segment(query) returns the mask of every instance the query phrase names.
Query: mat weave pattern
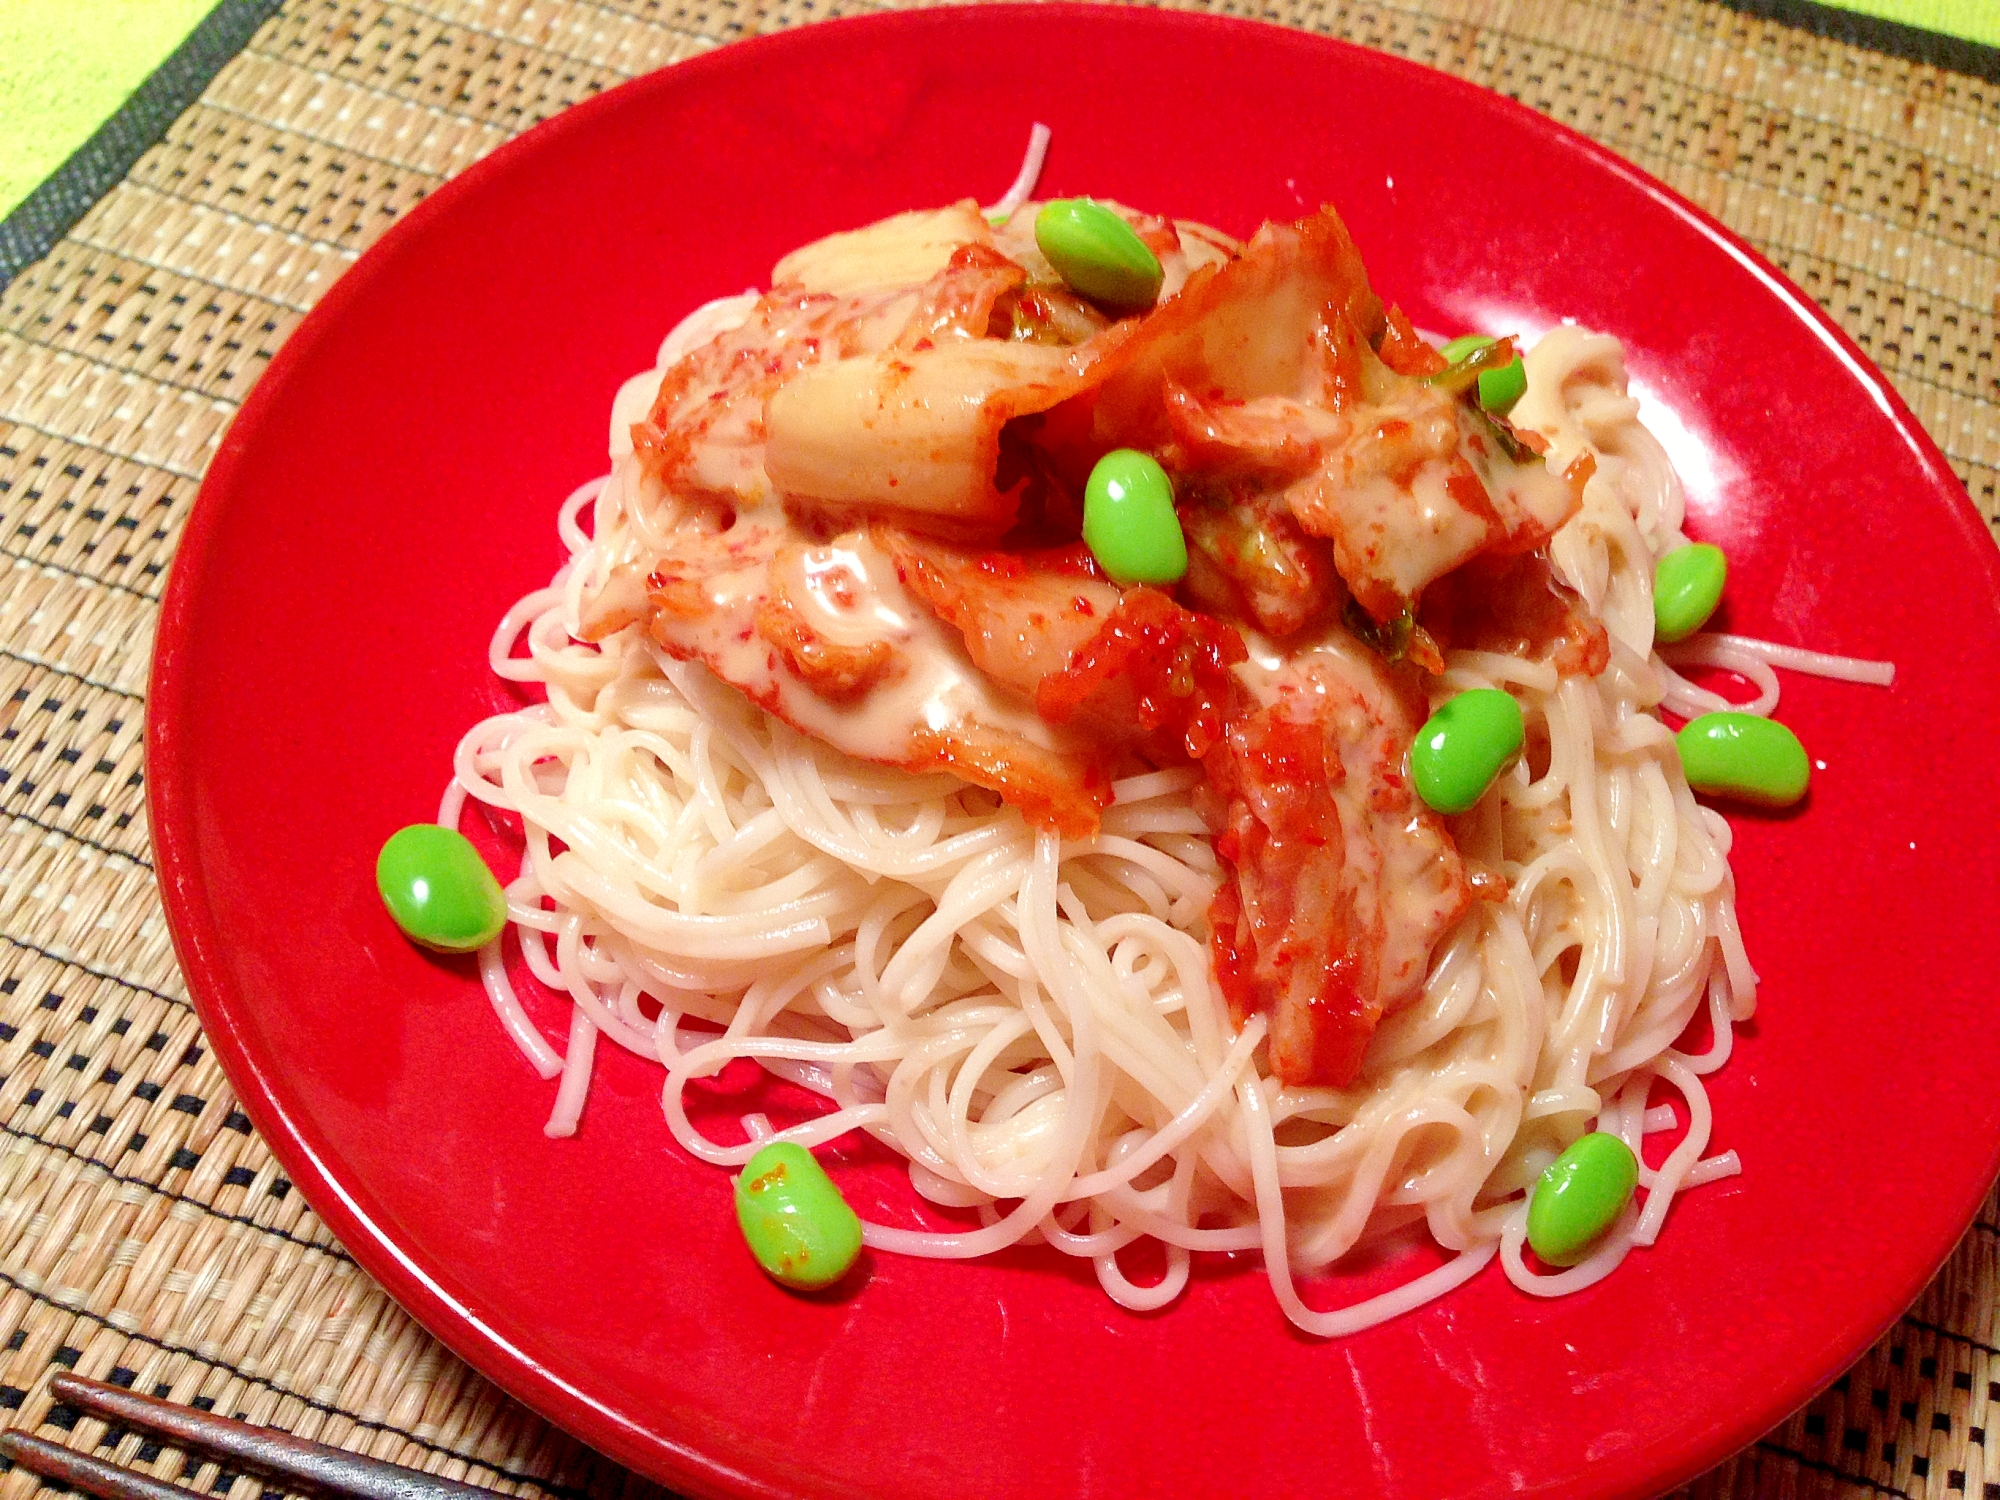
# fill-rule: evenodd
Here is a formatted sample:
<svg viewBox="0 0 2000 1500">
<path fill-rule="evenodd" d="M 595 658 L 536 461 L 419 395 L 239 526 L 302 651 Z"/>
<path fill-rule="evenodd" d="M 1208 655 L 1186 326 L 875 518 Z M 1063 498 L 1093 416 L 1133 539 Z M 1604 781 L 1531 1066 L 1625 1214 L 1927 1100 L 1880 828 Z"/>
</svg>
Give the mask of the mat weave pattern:
<svg viewBox="0 0 2000 1500">
<path fill-rule="evenodd" d="M 163 574 L 218 436 L 268 360 L 316 298 L 395 217 L 450 175 L 517 132 L 622 79 L 740 36 L 860 8 L 838 0 L 292 0 L 52 254 L 0 293 L 0 1286 L 0 1419 L 182 1479 L 183 1460 L 49 1402 L 47 1375 L 63 1366 L 524 1495 L 608 1495 L 649 1489 L 511 1402 L 434 1342 L 354 1265 L 279 1171 L 207 1051 L 164 932 L 143 808 L 143 696 Z M 1505 92 L 1604 142 L 1721 216 L 1823 303 L 1892 378 L 1948 455 L 1984 515 L 2000 528 L 2000 87 L 1813 37 L 1703 0 L 1274 0 L 1265 17 L 1388 49 Z M 1692 1488 L 1700 1497 L 2000 1495 L 2000 1451 L 1988 1460 L 1987 1424 L 2000 1421 L 2000 1222 L 1990 1201 L 1973 1232 L 1909 1315 L 1826 1394 Z M 209 1465 L 183 1482 L 249 1500 L 260 1486 Z M 19 1470 L 0 1477 L 0 1500 L 22 1500 L 38 1483 Z"/>
</svg>

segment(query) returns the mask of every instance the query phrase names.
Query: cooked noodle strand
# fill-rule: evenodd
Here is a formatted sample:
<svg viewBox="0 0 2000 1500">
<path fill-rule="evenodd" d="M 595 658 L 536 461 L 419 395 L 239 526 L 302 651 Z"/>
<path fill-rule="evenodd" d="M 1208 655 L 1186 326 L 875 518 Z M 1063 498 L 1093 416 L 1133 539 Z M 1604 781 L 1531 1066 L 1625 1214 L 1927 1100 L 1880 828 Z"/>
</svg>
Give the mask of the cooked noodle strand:
<svg viewBox="0 0 2000 1500">
<path fill-rule="evenodd" d="M 1464 855 L 1506 879 L 1505 899 L 1479 903 L 1438 946 L 1422 996 L 1384 1021 L 1351 1088 L 1282 1088 L 1267 1072 L 1261 1016 L 1237 1029 L 1210 976 L 1203 924 L 1219 868 L 1194 801 L 1200 772 L 1178 767 L 1124 779 L 1096 838 L 1064 842 L 975 787 L 853 761 L 766 715 L 697 666 L 671 660 L 631 626 L 590 647 L 579 641 L 582 591 L 658 535 L 629 456 L 566 500 L 557 523 L 570 562 L 505 615 L 491 643 L 496 673 L 545 690 L 546 700 L 474 725 L 459 746 L 439 820 L 455 824 L 471 802 L 520 818 L 526 836 L 509 910 L 530 971 L 572 1005 L 564 1054 L 546 1042 L 513 990 L 497 941 L 480 955 L 481 974 L 501 1022 L 539 1075 L 559 1079 L 549 1134 L 588 1130 L 586 1087 L 599 1037 L 663 1065 L 664 1116 L 678 1143 L 702 1161 L 739 1166 L 774 1127 L 756 1111 L 715 1135 L 707 1080 L 742 1059 L 824 1099 L 825 1112 L 774 1133 L 812 1147 L 861 1131 L 904 1155 L 917 1197 L 964 1222 L 930 1229 L 869 1222 L 865 1241 L 881 1250 L 959 1260 L 1032 1239 L 1092 1261 L 1101 1287 L 1125 1307 L 1155 1308 L 1183 1292 L 1193 1251 L 1260 1248 L 1276 1299 L 1298 1327 L 1328 1338 L 1356 1331 L 1442 1295 L 1498 1257 L 1512 1281 L 1537 1296 L 1588 1286 L 1658 1235 L 1679 1192 L 1740 1169 L 1733 1151 L 1707 1157 L 1713 1122 L 1702 1079 L 1729 1058 L 1732 1025 L 1753 1013 L 1756 986 L 1736 921 L 1727 823 L 1693 801 L 1659 711 L 1693 711 L 1708 700 L 1674 666 L 1718 665 L 1752 680 L 1761 712 L 1777 701 L 1772 665 L 1885 683 L 1890 669 L 1719 635 L 1652 652 L 1651 565 L 1681 537 L 1682 496 L 1664 452 L 1638 422 L 1615 340 L 1558 327 L 1532 351 L 1516 422 L 1539 433 L 1557 466 L 1587 451 L 1598 467 L 1551 556 L 1612 633 L 1612 666 L 1594 679 L 1491 653 L 1453 652 L 1435 694 L 1503 686 L 1522 704 L 1531 750 L 1452 831 Z M 1687 1125 L 1626 1216 L 1584 1263 L 1548 1275 L 1523 1256 L 1527 1194 L 1547 1162 L 1594 1121 L 1639 1149 L 1683 1114 L 1650 1100 L 1657 1087 L 1681 1099 Z M 1310 1307 L 1298 1286 L 1364 1245 L 1422 1226 L 1452 1259 L 1393 1291 L 1332 1312 Z M 740 299 L 724 299 L 668 339 L 663 358 L 741 315 Z M 1165 1248 L 1164 1278 L 1141 1284 L 1118 1257 L 1146 1238 Z M 1706 1053 L 1675 1050 L 1697 1017 L 1714 1032 Z M 1005 205 L 1032 189 L 1034 146 Z"/>
</svg>

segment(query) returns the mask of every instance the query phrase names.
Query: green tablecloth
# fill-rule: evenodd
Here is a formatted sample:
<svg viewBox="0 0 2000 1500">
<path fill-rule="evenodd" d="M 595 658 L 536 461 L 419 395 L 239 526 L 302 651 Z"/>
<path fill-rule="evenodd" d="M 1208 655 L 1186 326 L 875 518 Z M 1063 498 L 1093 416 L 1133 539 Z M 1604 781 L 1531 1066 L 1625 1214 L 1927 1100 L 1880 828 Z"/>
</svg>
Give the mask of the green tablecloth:
<svg viewBox="0 0 2000 1500">
<path fill-rule="evenodd" d="M 1830 0 L 1841 8 L 1990 45 L 2000 45 L 2000 4 L 1993 0 Z"/>
<path fill-rule="evenodd" d="M 63 163 L 192 30 L 216 0 L 5 0 L 0 5 L 0 218 L 13 209 L 34 187 Z"/>
</svg>

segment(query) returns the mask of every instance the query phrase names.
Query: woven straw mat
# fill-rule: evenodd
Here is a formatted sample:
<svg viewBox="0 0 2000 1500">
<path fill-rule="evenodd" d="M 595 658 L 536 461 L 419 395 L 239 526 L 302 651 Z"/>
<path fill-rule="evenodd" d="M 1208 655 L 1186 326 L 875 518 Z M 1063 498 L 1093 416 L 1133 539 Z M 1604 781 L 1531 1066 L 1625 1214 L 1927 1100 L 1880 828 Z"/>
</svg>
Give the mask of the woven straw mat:
<svg viewBox="0 0 2000 1500">
<path fill-rule="evenodd" d="M 206 1049 L 163 928 L 143 807 L 143 695 L 163 574 L 219 434 L 274 352 L 318 296 L 398 214 L 467 163 L 578 99 L 731 38 L 840 12 L 811 0 L 427 0 L 291 0 L 68 237 L 0 294 L 0 876 L 0 1418 L 240 1500 L 258 1495 L 255 1480 L 201 1468 L 49 1402 L 47 1376 L 64 1366 L 511 1492 L 580 1495 L 648 1488 L 505 1398 L 428 1336 L 355 1266 L 277 1168 Z M 1268 17 L 1390 50 L 1505 92 L 1604 142 L 1721 216 L 1814 295 L 1888 373 L 1947 453 L 1983 514 L 2000 526 L 2000 385 L 1993 367 L 2000 310 L 2000 87 L 1809 35 L 1702 0 L 1404 0 L 1401 5 L 1279 0 Z M 2000 1454 L 1987 1458 L 1988 1409 L 2000 1412 L 2000 1226 L 1993 1204 L 1909 1316 L 1822 1397 L 1693 1487 L 1701 1497 L 2000 1494 Z M 38 1481 L 21 1470 L 0 1476 L 0 1500 L 22 1500 Z"/>
</svg>

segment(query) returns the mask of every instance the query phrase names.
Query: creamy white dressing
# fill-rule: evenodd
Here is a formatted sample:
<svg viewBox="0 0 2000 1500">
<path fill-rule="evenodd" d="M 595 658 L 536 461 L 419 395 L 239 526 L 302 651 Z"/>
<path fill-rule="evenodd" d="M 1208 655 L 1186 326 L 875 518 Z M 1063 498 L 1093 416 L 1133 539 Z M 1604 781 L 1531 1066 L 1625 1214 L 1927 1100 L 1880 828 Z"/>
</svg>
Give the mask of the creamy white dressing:
<svg viewBox="0 0 2000 1500">
<path fill-rule="evenodd" d="M 1574 458 L 1560 459 L 1552 451 L 1549 462 L 1533 457 L 1518 463 L 1507 456 L 1471 412 L 1459 410 L 1459 451 L 1478 475 L 1510 537 L 1530 533 L 1542 538 L 1552 535 L 1578 509 L 1578 495 L 1562 472 Z"/>
<path fill-rule="evenodd" d="M 974 201 L 966 200 L 942 209 L 905 212 L 855 230 L 834 233 L 782 257 L 773 270 L 773 286 L 797 286 L 812 291 L 842 294 L 909 286 L 923 282 L 944 269 L 958 248 L 966 244 L 994 244 L 993 231 Z"/>
<path fill-rule="evenodd" d="M 1387 1012 L 1419 994 L 1436 934 L 1463 906 L 1463 887 L 1449 879 L 1443 853 L 1450 846 L 1413 795 L 1383 796 L 1385 761 L 1395 781 L 1407 787 L 1404 752 L 1416 727 L 1377 653 L 1337 626 L 1311 641 L 1281 648 L 1262 636 L 1246 636 L 1251 658 L 1234 669 L 1259 705 L 1305 697 L 1316 706 L 1304 717 L 1329 724 L 1346 776 L 1328 790 L 1338 812 L 1345 859 L 1341 882 L 1354 901 L 1357 920 L 1381 943 L 1378 994 Z"/>
<path fill-rule="evenodd" d="M 665 372 L 664 368 L 657 367 L 635 374 L 622 383 L 613 400 L 609 432 L 609 456 L 615 461 L 630 455 L 634 452 L 631 430 L 636 423 L 644 420 L 657 398 Z"/>
<path fill-rule="evenodd" d="M 1048 750 L 1079 748 L 1073 737 L 1046 723 L 1030 708 L 994 685 L 971 663 L 958 632 L 940 621 L 902 586 L 892 561 L 865 533 L 852 532 L 817 550 L 856 579 L 857 605 L 845 611 L 817 606 L 812 620 L 817 628 L 825 621 L 850 631 L 849 644 L 875 638 L 890 642 L 900 671 L 850 706 L 803 707 L 815 723 L 805 726 L 834 742 L 865 758 L 882 759 L 885 746 L 905 754 L 918 726 L 946 734 L 968 724 L 984 725 Z M 879 632 L 869 637 L 860 632 L 871 623 Z"/>
<path fill-rule="evenodd" d="M 891 602 L 877 585 L 880 578 L 893 575 L 879 549 L 867 538 L 853 532 L 831 543 L 781 557 L 775 570 L 778 584 L 802 609 L 810 626 L 823 637 L 841 645 L 860 646 L 877 639 L 907 640 L 915 626 L 907 597 Z"/>
<path fill-rule="evenodd" d="M 717 298 L 699 306 L 668 333 L 656 354 L 655 366 L 663 370 L 699 347 L 711 342 L 721 334 L 742 326 L 752 315 L 762 295 L 756 288 Z"/>
<path fill-rule="evenodd" d="M 1331 669 L 1357 693 L 1372 699 L 1385 691 L 1379 677 L 1379 656 L 1344 629 L 1324 630 L 1315 637 L 1277 642 L 1258 630 L 1241 629 L 1249 657 L 1233 669 L 1259 706 L 1275 703 L 1286 689 L 1324 694 L 1324 683 L 1306 684 L 1294 681 L 1299 663 L 1310 659 L 1324 669 Z"/>
<path fill-rule="evenodd" d="M 636 373 L 624 382 L 614 397 L 610 421 L 609 456 L 615 461 L 632 453 L 631 427 L 646 417 L 657 398 L 667 368 L 724 333 L 740 328 L 750 317 L 761 295 L 755 289 L 705 302 L 678 323 L 662 342 L 652 369 Z"/>
<path fill-rule="evenodd" d="M 1378 473 L 1346 484 L 1339 489 L 1338 504 L 1345 528 L 1337 540 L 1342 546 L 1344 564 L 1352 551 L 1354 567 L 1388 586 L 1401 599 L 1412 599 L 1428 584 L 1478 552 L 1489 538 L 1489 528 L 1484 519 L 1467 511 L 1447 490 L 1448 470 L 1440 464 L 1425 465 L 1405 487 Z"/>
<path fill-rule="evenodd" d="M 950 736 L 975 725 L 1054 753 L 1079 753 L 1086 747 L 1076 736 L 1042 720 L 1029 706 L 990 682 L 972 663 L 958 634 L 907 593 L 886 553 L 863 531 L 847 532 L 821 546 L 777 550 L 782 536 L 763 515 L 739 520 L 736 532 L 751 528 L 770 539 L 747 546 L 751 561 L 700 581 L 705 610 L 693 616 L 662 611 L 654 616 L 653 636 L 676 654 L 694 657 L 791 725 L 861 759 L 893 762 L 909 758 L 919 728 Z M 757 631 L 757 610 L 780 589 L 817 635 L 839 646 L 858 647 L 884 641 L 892 653 L 892 668 L 863 693 L 840 702 L 829 701 L 789 669 L 778 650 Z"/>
<path fill-rule="evenodd" d="M 1009 744 L 1086 761 L 1089 742 L 1034 713 L 1031 689 L 975 665 L 1004 600 L 938 611 L 903 588 L 891 559 L 860 529 L 816 544 L 795 525 L 783 502 L 810 501 L 813 514 L 912 512 L 997 531 L 1013 519 L 1013 498 L 994 489 L 1001 425 L 1086 389 L 1095 352 L 967 336 L 954 318 L 982 328 L 991 267 L 946 270 L 961 245 L 994 246 L 1035 274 L 1052 275 L 1032 240 L 1033 204 L 995 233 L 970 203 L 898 217 L 814 243 L 779 262 L 776 290 L 746 307 L 736 298 L 703 310 L 711 332 L 670 371 L 636 375 L 619 394 L 612 444 L 652 393 L 654 436 L 640 445 L 651 475 L 675 493 L 732 503 L 727 532 L 665 534 L 653 634 L 673 651 L 695 657 L 799 729 L 866 759 L 913 764 L 938 751 L 918 734 L 969 736 L 990 763 L 1005 763 Z M 1197 382 L 1189 440 L 1314 464 L 1292 505 L 1309 530 L 1332 538 L 1349 581 L 1405 599 L 1495 541 L 1493 513 L 1451 493 L 1464 458 L 1486 477 L 1504 528 L 1532 524 L 1568 505 L 1561 481 L 1493 452 L 1491 434 L 1452 400 L 1373 365 L 1381 400 L 1336 412 L 1319 327 L 1329 300 L 1354 295 L 1360 266 L 1341 228 L 1324 223 L 1262 232 L 1248 254 L 1126 364 L 1099 393 L 1099 410 L 1125 403 L 1144 420 L 1187 379 Z M 1299 660 L 1270 668 L 1271 690 L 1322 692 L 1337 679 L 1367 711 L 1341 734 L 1342 753 L 1358 755 L 1345 797 L 1379 783 L 1381 727 L 1402 711 L 1371 657 L 1337 630 Z M 1197 265 L 1222 261 L 1234 242 L 1182 225 L 1169 279 L 1177 287 Z M 1366 877 L 1375 840 L 1368 810 L 1357 803 L 1348 819 L 1358 880 Z"/>
<path fill-rule="evenodd" d="M 668 370 L 641 373 L 624 383 L 618 400 L 638 403 L 651 380 L 654 398 L 626 422 L 632 408 L 614 406 L 612 448 L 617 457 L 621 432 L 629 446 L 631 423 L 650 415 L 684 444 L 670 478 L 677 488 L 731 497 L 740 505 L 755 505 L 775 495 L 766 466 L 766 402 L 802 369 L 884 350 L 905 327 L 918 305 L 918 292 L 908 287 L 835 296 L 776 291 L 762 298 L 733 326 L 722 326 Z M 717 309 L 713 321 L 729 325 L 740 308 Z M 667 411 L 653 411 L 667 391 Z"/>
<path fill-rule="evenodd" d="M 828 238 L 781 261 L 772 294 L 711 304 L 664 346 L 683 352 L 677 365 L 633 376 L 615 401 L 611 445 L 619 466 L 652 456 L 644 485 L 629 486 L 633 534 L 651 538 L 657 552 L 607 568 L 583 590 L 581 617 L 601 630 L 624 620 L 642 586 L 653 588 L 650 633 L 673 654 L 695 658 L 798 729 L 862 758 L 897 763 L 971 750 L 1001 764 L 1020 754 L 1083 759 L 1089 747 L 1076 733 L 1045 724 L 1029 703 L 978 672 L 958 632 L 903 589 L 891 560 L 860 530 L 813 546 L 784 511 L 781 494 L 842 505 L 896 505 L 966 514 L 969 496 L 991 511 L 999 426 L 1012 413 L 1049 404 L 1021 391 L 1074 379 L 1067 351 L 1025 344 L 949 339 L 884 358 L 925 304 L 924 282 L 945 267 L 957 245 L 991 242 L 985 223 L 963 205 Z M 649 419 L 661 434 L 629 459 L 631 425 Z"/>
</svg>

